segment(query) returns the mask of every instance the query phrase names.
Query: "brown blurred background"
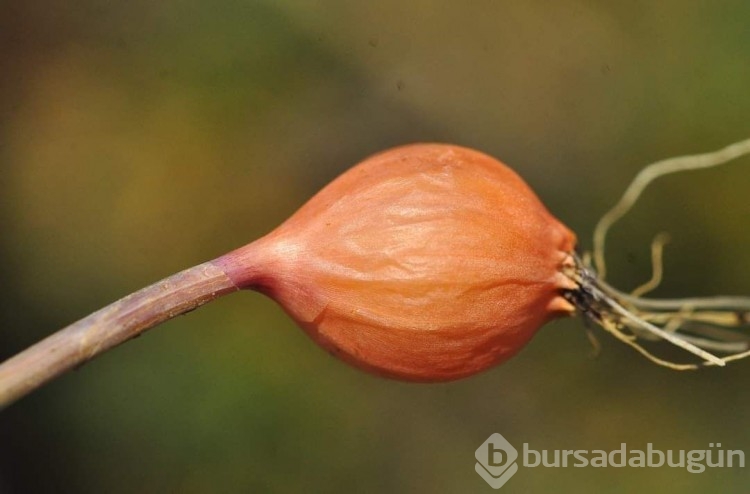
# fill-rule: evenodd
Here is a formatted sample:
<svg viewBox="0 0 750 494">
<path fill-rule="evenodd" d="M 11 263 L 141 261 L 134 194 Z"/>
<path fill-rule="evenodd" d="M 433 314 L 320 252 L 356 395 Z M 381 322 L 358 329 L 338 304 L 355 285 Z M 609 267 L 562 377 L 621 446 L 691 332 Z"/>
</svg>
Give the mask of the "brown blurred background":
<svg viewBox="0 0 750 494">
<path fill-rule="evenodd" d="M 525 177 L 552 211 L 578 233 L 582 249 L 589 248 L 591 228 L 644 164 L 664 157 L 710 150 L 750 136 L 750 3 L 697 1 L 357 2 L 342 1 L 33 1 L 0 3 L 0 360 L 130 291 L 255 239 L 282 221 L 331 178 L 374 151 L 411 141 L 448 141 L 477 148 L 501 158 Z M 513 361 L 477 377 L 444 385 L 405 384 L 372 377 L 339 363 L 309 341 L 273 302 L 255 293 L 241 293 L 213 303 L 122 346 L 0 413 L 0 493 L 327 492 L 491 492 L 474 470 L 474 451 L 493 431 L 536 449 L 617 449 L 623 441 L 631 448 L 706 449 L 711 442 L 750 453 L 748 362 L 697 373 L 676 373 L 655 366 L 599 332 L 604 351 L 594 360 L 579 319 L 552 323 Z M 671 177 L 656 184 L 610 238 L 610 281 L 627 290 L 649 277 L 648 244 L 656 233 L 669 230 L 673 239 L 666 252 L 666 278 L 656 296 L 750 294 L 749 206 L 750 158 L 723 168 Z M 652 492 L 746 492 L 750 469 L 714 469 L 697 475 L 678 468 L 522 468 L 501 492 Z"/>
</svg>

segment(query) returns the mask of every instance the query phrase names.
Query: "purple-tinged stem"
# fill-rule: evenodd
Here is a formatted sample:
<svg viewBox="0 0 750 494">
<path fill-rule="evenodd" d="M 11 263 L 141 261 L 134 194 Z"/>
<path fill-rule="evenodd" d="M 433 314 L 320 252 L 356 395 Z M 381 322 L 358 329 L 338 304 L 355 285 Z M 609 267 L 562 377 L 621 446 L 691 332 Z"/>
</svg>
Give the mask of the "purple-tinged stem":
<svg viewBox="0 0 750 494">
<path fill-rule="evenodd" d="M 210 261 L 182 271 L 127 296 L 59 331 L 0 364 L 0 410 L 67 371 L 88 361 L 109 349 L 134 337 L 166 320 L 190 311 L 225 294 L 237 291 L 237 287 L 216 261 Z"/>
</svg>

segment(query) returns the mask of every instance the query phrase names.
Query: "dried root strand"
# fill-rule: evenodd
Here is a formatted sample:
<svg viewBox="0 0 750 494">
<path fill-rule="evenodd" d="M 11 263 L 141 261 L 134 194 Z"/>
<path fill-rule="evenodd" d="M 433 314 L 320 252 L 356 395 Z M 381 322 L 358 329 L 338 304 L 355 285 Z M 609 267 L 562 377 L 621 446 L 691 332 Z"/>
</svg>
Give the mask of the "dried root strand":
<svg viewBox="0 0 750 494">
<path fill-rule="evenodd" d="M 711 153 L 667 159 L 647 166 L 635 178 L 616 205 L 601 218 L 594 231 L 592 255 L 584 254 L 584 259 L 574 256 L 575 269 L 567 273 L 577 284 L 578 289 L 566 295 L 588 319 L 594 321 L 609 333 L 656 364 L 676 370 L 689 370 L 707 366 L 724 366 L 729 362 L 750 356 L 750 336 L 739 331 L 750 327 L 750 297 L 716 297 L 673 299 L 649 299 L 642 296 L 658 287 L 663 277 L 662 249 L 669 239 L 666 234 L 659 234 L 651 244 L 652 278 L 628 294 L 619 291 L 606 283 L 605 242 L 609 229 L 630 211 L 649 184 L 659 177 L 677 172 L 714 167 L 750 153 L 750 138 Z M 640 344 L 638 340 L 655 341 L 666 341 L 700 358 L 700 363 L 676 363 L 656 356 Z M 712 352 L 727 355 L 719 357 Z"/>
<path fill-rule="evenodd" d="M 652 273 L 652 277 L 646 282 L 636 288 L 631 292 L 631 296 L 636 297 L 642 296 L 656 289 L 661 283 L 663 275 L 663 249 L 670 239 L 669 234 L 662 232 L 653 239 L 651 247 Z"/>
<path fill-rule="evenodd" d="M 750 138 L 730 145 L 717 151 L 703 154 L 684 156 L 671 158 L 648 165 L 638 173 L 616 205 L 602 216 L 595 228 L 593 239 L 593 259 L 596 270 L 600 279 L 605 281 L 606 275 L 605 250 L 606 236 L 610 228 L 630 211 L 646 188 L 659 177 L 673 173 L 685 171 L 703 169 L 718 166 L 750 153 Z"/>
<path fill-rule="evenodd" d="M 579 287 L 577 293 L 569 297 L 575 303 L 588 319 L 593 321 L 619 340 L 625 343 L 656 364 L 676 370 L 690 370 L 705 366 L 725 366 L 727 362 L 750 356 L 750 339 L 740 334 L 723 329 L 700 326 L 690 328 L 691 334 L 686 334 L 683 329 L 685 322 L 682 317 L 693 318 L 695 309 L 683 314 L 671 314 L 667 317 L 659 317 L 658 313 L 643 312 L 620 299 L 621 293 L 599 281 L 595 274 L 582 264 L 578 264 L 575 274 L 571 276 Z M 689 363 L 675 363 L 656 356 L 639 343 L 639 340 L 655 341 L 664 340 L 700 358 L 702 362 L 697 364 Z M 716 356 L 712 351 L 730 354 L 723 357 Z M 703 336 L 692 336 L 697 333 Z"/>
</svg>

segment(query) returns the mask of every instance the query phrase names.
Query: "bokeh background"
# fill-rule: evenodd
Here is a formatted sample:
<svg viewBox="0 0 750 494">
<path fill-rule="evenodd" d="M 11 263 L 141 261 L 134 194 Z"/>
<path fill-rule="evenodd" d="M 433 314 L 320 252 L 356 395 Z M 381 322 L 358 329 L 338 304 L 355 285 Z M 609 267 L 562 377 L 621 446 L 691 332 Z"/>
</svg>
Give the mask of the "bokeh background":
<svg viewBox="0 0 750 494">
<path fill-rule="evenodd" d="M 0 360 L 128 292 L 253 240 L 279 224 L 326 182 L 365 156 L 390 146 L 416 141 L 448 141 L 478 148 L 512 165 L 529 182 L 552 211 L 579 234 L 581 248 L 589 248 L 591 229 L 644 164 L 669 156 L 711 150 L 750 136 L 750 3 L 743 1 L 538 1 L 508 2 L 219 0 L 215 1 L 29 1 L 0 2 Z M 536 449 L 617 449 L 622 441 L 634 448 L 705 449 L 711 442 L 749 453 L 750 362 L 723 369 L 682 374 L 656 367 L 600 332 L 603 353 L 594 360 L 580 320 L 552 322 L 513 361 L 479 376 L 450 384 L 414 385 L 381 379 L 353 370 L 317 348 L 268 298 L 243 292 L 215 302 L 124 345 L 0 413 L 0 493 L 69 492 L 90 493 L 329 492 L 491 492 L 474 471 L 474 451 L 492 432 Z M 627 290 L 649 277 L 649 242 L 659 231 L 670 231 L 673 239 L 666 252 L 666 279 L 655 296 L 750 294 L 749 158 L 721 168 L 674 176 L 657 183 L 609 238 L 610 281 Z M 502 492 L 653 492 L 747 492 L 750 467 L 693 474 L 678 468 L 522 468 Z"/>
</svg>

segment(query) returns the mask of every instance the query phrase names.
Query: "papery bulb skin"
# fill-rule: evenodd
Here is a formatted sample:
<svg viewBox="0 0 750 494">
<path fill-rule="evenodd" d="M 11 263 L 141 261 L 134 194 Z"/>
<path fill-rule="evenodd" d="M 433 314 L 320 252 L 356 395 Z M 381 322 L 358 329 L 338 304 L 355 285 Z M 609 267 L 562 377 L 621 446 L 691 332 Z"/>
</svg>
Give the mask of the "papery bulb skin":
<svg viewBox="0 0 750 494">
<path fill-rule="evenodd" d="M 508 359 L 520 350 L 543 324 L 557 316 L 574 313 L 574 307 L 561 295 L 562 290 L 576 288 L 561 271 L 575 245 L 575 235 L 550 214 L 527 184 L 512 170 L 490 156 L 462 147 L 443 144 L 415 144 L 392 149 L 368 158 L 335 179 L 278 228 L 266 236 L 217 260 L 237 286 L 259 290 L 276 300 L 315 341 L 335 355 L 360 368 L 386 376 L 415 381 L 446 381 L 472 375 Z"/>
</svg>

